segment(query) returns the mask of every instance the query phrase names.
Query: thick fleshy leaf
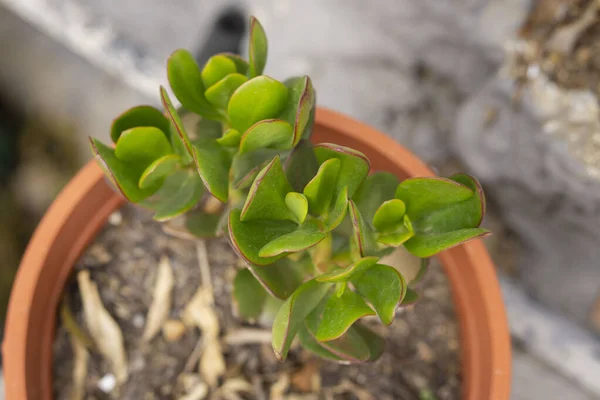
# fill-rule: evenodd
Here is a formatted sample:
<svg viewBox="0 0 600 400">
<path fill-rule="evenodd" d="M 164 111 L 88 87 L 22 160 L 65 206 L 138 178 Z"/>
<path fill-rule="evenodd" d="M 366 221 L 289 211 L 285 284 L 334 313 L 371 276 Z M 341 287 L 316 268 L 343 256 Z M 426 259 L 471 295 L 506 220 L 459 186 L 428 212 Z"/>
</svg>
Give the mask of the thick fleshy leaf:
<svg viewBox="0 0 600 400">
<path fill-rule="evenodd" d="M 157 159 L 171 153 L 172 149 L 167 138 L 160 129 L 153 127 L 136 127 L 123 132 L 120 136 L 115 147 L 115 153 L 116 157 L 123 161 L 142 164 L 145 167 Z"/>
<path fill-rule="evenodd" d="M 287 177 L 294 190 L 302 193 L 305 187 L 315 175 L 318 171 L 319 165 L 315 156 L 312 144 L 306 140 L 302 140 L 294 148 L 287 159 L 285 165 L 285 169 Z"/>
<path fill-rule="evenodd" d="M 316 341 L 324 342 L 336 339 L 343 335 L 350 327 L 355 322 L 362 317 L 370 315 L 375 315 L 375 313 L 367 304 L 360 295 L 350 290 L 346 290 L 341 297 L 331 294 L 328 298 L 323 308 L 315 318 L 311 318 L 306 320 L 309 331 L 314 332 Z"/>
<path fill-rule="evenodd" d="M 399 182 L 396 176 L 387 172 L 375 172 L 366 178 L 357 190 L 352 198 L 360 210 L 363 217 L 368 223 L 372 222 L 376 211 L 381 204 L 386 201 L 394 198 L 395 192 Z"/>
<path fill-rule="evenodd" d="M 249 66 L 246 60 L 242 57 L 236 54 L 230 53 L 220 53 L 220 54 L 229 58 L 229 59 L 235 63 L 237 73 L 244 75 L 246 75 Z"/>
<path fill-rule="evenodd" d="M 204 184 L 213 196 L 223 202 L 227 202 L 228 198 L 228 178 L 229 168 L 231 164 L 231 157 L 227 150 L 222 147 L 214 140 L 207 140 L 194 146 L 195 158 L 198 172 Z"/>
<path fill-rule="evenodd" d="M 294 214 L 290 211 L 285 203 L 285 197 L 292 189 L 285 176 L 279 157 L 277 155 L 266 167 L 262 169 L 256 177 L 250 188 L 248 196 L 243 208 L 241 216 L 242 221 L 265 220 L 294 220 Z"/>
<path fill-rule="evenodd" d="M 308 212 L 308 202 L 306 198 L 303 194 L 296 192 L 288 192 L 285 198 L 285 202 L 289 210 L 295 215 L 296 221 L 300 224 L 304 223 Z"/>
<path fill-rule="evenodd" d="M 307 341 L 312 348 L 318 350 L 320 346 L 321 350 L 318 354 L 328 359 L 335 360 L 346 363 L 361 363 L 369 360 L 371 355 L 369 346 L 356 329 L 352 325 L 341 337 L 328 341 L 322 342 L 316 341 L 316 333 L 310 328 L 315 328 L 313 321 L 318 320 L 318 315 L 322 312 L 323 306 L 323 301 L 307 318 L 305 322 L 304 327 L 314 342 Z M 298 334 L 302 344 L 303 337 Z M 335 356 L 332 359 L 328 354 Z"/>
<path fill-rule="evenodd" d="M 337 179 L 335 192 L 339 192 L 343 187 L 348 186 L 348 197 L 352 198 L 357 190 L 369 173 L 370 163 L 367 157 L 359 151 L 334 144 L 322 143 L 314 147 L 315 154 L 319 163 L 321 164 L 330 159 L 336 158 L 340 160 L 341 164 L 338 179 Z"/>
<path fill-rule="evenodd" d="M 304 324 L 302 324 L 298 332 L 298 337 L 299 341 L 303 348 L 326 360 L 338 362 L 346 361 L 345 359 L 336 355 L 332 352 L 327 349 L 322 343 L 317 342 L 308 330 Z"/>
<path fill-rule="evenodd" d="M 363 257 L 374 255 L 376 251 L 376 246 L 374 234 L 371 227 L 365 222 L 358 208 L 354 202 L 350 199 L 349 204 L 349 214 L 353 229 L 353 241 L 360 256 Z"/>
<path fill-rule="evenodd" d="M 320 272 L 327 271 L 331 268 L 332 248 L 333 241 L 332 237 L 332 233 L 327 233 L 326 237 L 320 242 L 314 246 L 309 249 L 308 248 L 308 252 L 315 270 Z"/>
<path fill-rule="evenodd" d="M 293 142 L 295 146 L 304 136 L 306 130 L 312 129 L 311 122 L 311 113 L 315 107 L 316 95 L 311 81 L 308 76 L 287 79 L 284 83 L 288 89 L 288 97 L 286 106 L 279 118 L 288 121 L 293 128 Z"/>
<path fill-rule="evenodd" d="M 202 142 L 208 139 L 218 139 L 222 137 L 223 133 L 223 122 L 208 119 L 200 118 L 196 124 L 195 131 L 196 129 L 197 137 L 195 140 L 192 140 L 192 144 L 196 144 L 198 142 Z"/>
<path fill-rule="evenodd" d="M 340 193 L 338 193 L 337 197 L 333 204 L 332 208 L 327 215 L 324 221 L 324 228 L 326 231 L 330 231 L 334 229 L 341 224 L 345 217 L 348 207 L 348 202 L 347 187 L 344 187 Z"/>
<path fill-rule="evenodd" d="M 204 187 L 198 175 L 195 171 L 183 170 L 179 170 L 168 177 L 164 182 L 157 194 L 160 199 L 153 207 L 155 211 L 154 219 L 160 221 L 168 220 L 184 213 L 196 205 L 204 192 Z"/>
<path fill-rule="evenodd" d="M 90 144 L 93 155 L 100 166 L 105 172 L 107 176 L 115 186 L 130 202 L 137 203 L 148 197 L 158 190 L 159 185 L 155 185 L 144 189 L 139 188 L 138 183 L 141 176 L 144 170 L 145 166 L 137 163 L 125 162 L 117 158 L 114 149 L 105 145 L 96 139 L 90 138 Z"/>
<path fill-rule="evenodd" d="M 261 315 L 265 301 L 266 301 L 268 294 L 257 279 L 255 278 L 250 270 L 245 268 L 237 271 L 233 286 L 233 294 L 237 310 L 240 316 L 246 319 L 256 319 Z"/>
<path fill-rule="evenodd" d="M 201 72 L 191 53 L 186 50 L 181 49 L 174 52 L 169 58 L 167 62 L 167 73 L 169 83 L 176 97 L 185 108 L 206 118 L 218 120 L 224 118 L 204 96 L 205 87 L 202 80 Z"/>
<path fill-rule="evenodd" d="M 230 177 L 233 187 L 237 189 L 246 189 L 251 185 L 260 171 L 279 154 L 279 150 L 271 149 L 261 149 L 253 152 L 242 154 L 238 152 L 234 155 L 230 171 Z"/>
<path fill-rule="evenodd" d="M 473 218 L 470 224 L 475 224 L 474 226 L 478 227 L 482 221 L 486 211 L 486 199 L 481 185 L 477 179 L 467 174 L 456 174 L 448 178 L 466 186 L 472 190 L 475 194 L 474 198 L 468 201 L 472 203 L 467 206 L 470 210 L 469 215 Z"/>
<path fill-rule="evenodd" d="M 416 235 L 404 243 L 405 248 L 413 255 L 423 258 L 430 257 L 440 252 L 459 245 L 473 239 L 484 237 L 492 233 L 488 230 L 483 228 L 473 228 L 469 229 L 461 229 L 445 233 L 425 235 L 425 234 Z"/>
<path fill-rule="evenodd" d="M 275 353 L 278 359 L 283 360 L 286 358 L 292 341 L 306 318 L 321 301 L 331 287 L 331 284 L 317 282 L 314 280 L 310 280 L 299 287 L 284 303 L 278 313 L 273 324 L 272 333 L 272 345 Z"/>
<path fill-rule="evenodd" d="M 452 180 L 438 177 L 426 177 L 422 178 L 413 178 L 405 180 L 399 184 L 394 196 L 405 203 L 407 215 L 410 217 L 413 224 L 418 225 L 417 221 L 431 215 L 432 211 L 439 210 L 472 198 L 474 194 L 472 190 L 466 186 Z"/>
<path fill-rule="evenodd" d="M 377 241 L 383 244 L 396 247 L 404 243 L 415 235 L 411 222 L 407 215 L 404 215 L 402 224 L 394 231 L 382 234 L 377 238 Z"/>
<path fill-rule="evenodd" d="M 404 224 L 404 217 L 406 208 L 403 202 L 397 198 L 383 202 L 375 213 L 372 220 L 373 221 L 373 225 L 378 232 L 389 233 L 396 231 Z"/>
<path fill-rule="evenodd" d="M 157 109 L 153 107 L 144 105 L 129 109 L 116 118 L 114 120 L 111 127 L 111 139 L 115 144 L 119 138 L 121 133 L 132 128 L 144 126 L 145 127 L 155 127 L 161 130 L 168 139 L 170 123 L 168 119 Z"/>
<path fill-rule="evenodd" d="M 201 77 L 205 88 L 209 88 L 230 74 L 236 73 L 237 70 L 234 62 L 226 56 L 220 55 L 213 55 L 206 63 L 201 72 Z"/>
<path fill-rule="evenodd" d="M 396 308 L 403 298 L 406 292 L 407 286 L 403 277 L 395 268 L 385 265 L 378 264 L 369 268 L 360 275 L 353 279 L 352 282 L 358 294 L 364 298 L 375 310 L 380 319 L 383 323 L 388 325 L 393 322 Z"/>
<path fill-rule="evenodd" d="M 185 217 L 185 227 L 192 235 L 198 238 L 212 238 L 217 236 L 219 225 L 222 215 L 216 214 L 209 214 L 199 209 L 195 209 L 187 213 Z"/>
<path fill-rule="evenodd" d="M 169 96 L 165 88 L 161 86 L 160 88 L 161 102 L 166 111 L 171 122 L 171 143 L 176 154 L 177 154 L 181 157 L 184 164 L 190 163 L 193 159 L 194 155 L 191 142 L 189 138 L 179 115 L 175 109 Z"/>
<path fill-rule="evenodd" d="M 153 186 L 153 185 L 162 183 L 165 177 L 174 172 L 177 168 L 181 166 L 181 158 L 175 154 L 169 154 L 157 159 L 146 168 L 139 180 L 138 184 L 140 188 L 145 189 Z"/>
<path fill-rule="evenodd" d="M 228 130 L 224 132 L 222 137 L 217 139 L 217 144 L 218 142 L 221 146 L 228 147 L 238 147 L 240 143 L 242 134 L 241 136 L 240 132 L 234 129 L 228 129 Z"/>
<path fill-rule="evenodd" d="M 232 95 L 236 89 L 248 80 L 245 76 L 238 73 L 231 73 L 208 88 L 205 92 L 205 96 L 211 104 L 222 109 L 227 109 L 229 101 Z"/>
<path fill-rule="evenodd" d="M 361 336 L 365 343 L 368 347 L 370 351 L 370 356 L 369 361 L 376 361 L 380 357 L 384 350 L 385 346 L 385 340 L 380 336 L 365 326 L 359 323 L 355 323 L 351 328 L 351 329 Z"/>
<path fill-rule="evenodd" d="M 310 213 L 314 215 L 322 215 L 328 210 L 334 196 L 336 187 L 336 183 L 339 174 L 341 163 L 339 159 L 331 159 L 322 163 L 317 173 L 311 181 L 304 187 L 304 194 L 307 198 L 309 206 Z"/>
<path fill-rule="evenodd" d="M 311 260 L 303 260 L 293 261 L 288 258 L 282 258 L 267 266 L 259 266 L 249 265 L 248 267 L 255 277 L 268 292 L 273 296 L 283 300 L 287 299 L 304 281 L 309 274 L 311 266 L 306 263 Z"/>
<path fill-rule="evenodd" d="M 235 250 L 249 263 L 261 266 L 270 264 L 286 255 L 285 253 L 269 258 L 263 258 L 259 256 L 259 251 L 268 243 L 276 238 L 289 233 L 293 231 L 297 228 L 297 224 L 291 221 L 260 220 L 244 222 L 240 220 L 241 211 L 236 209 L 230 212 L 228 229 L 231 240 Z"/>
<path fill-rule="evenodd" d="M 338 268 L 330 272 L 317 277 L 317 281 L 324 282 L 337 282 L 348 281 L 359 276 L 370 268 L 376 265 L 379 257 L 366 257 L 360 259 L 347 268 Z"/>
<path fill-rule="evenodd" d="M 419 300 L 420 296 L 416 291 L 409 287 L 408 287 L 406 291 L 406 293 L 401 303 L 402 306 L 406 306 L 415 304 L 418 300 Z"/>
<path fill-rule="evenodd" d="M 259 256 L 265 258 L 276 256 L 280 254 L 284 254 L 296 252 L 310 248 L 318 243 L 326 237 L 326 233 L 320 231 L 318 224 L 316 220 L 308 220 L 301 226 L 292 232 L 274 239 L 263 247 L 259 252 Z"/>
<path fill-rule="evenodd" d="M 262 26 L 256 18 L 251 17 L 250 24 L 249 53 L 249 66 L 248 73 L 251 78 L 262 74 L 266 65 L 268 49 L 268 44 L 266 34 Z"/>
<path fill-rule="evenodd" d="M 273 119 L 269 119 L 258 122 L 250 127 L 242 136 L 239 150 L 241 154 L 263 148 L 267 147 L 281 149 L 288 149 L 292 147 L 292 127 L 286 122 L 282 120 Z"/>
<path fill-rule="evenodd" d="M 258 76 L 241 85 L 233 94 L 230 99 L 228 106 L 228 114 L 231 121 L 232 127 L 241 132 L 245 132 L 249 128 L 256 123 L 265 119 L 276 118 L 286 104 L 288 89 L 280 82 L 267 76 Z"/>
</svg>

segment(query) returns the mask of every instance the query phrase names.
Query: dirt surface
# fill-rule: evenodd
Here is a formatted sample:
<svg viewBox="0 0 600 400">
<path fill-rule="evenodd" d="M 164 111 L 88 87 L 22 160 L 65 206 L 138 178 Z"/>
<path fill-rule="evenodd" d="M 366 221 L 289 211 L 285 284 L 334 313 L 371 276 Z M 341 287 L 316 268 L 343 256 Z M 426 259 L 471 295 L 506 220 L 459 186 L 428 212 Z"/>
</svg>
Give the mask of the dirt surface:
<svg viewBox="0 0 600 400">
<path fill-rule="evenodd" d="M 110 364 L 96 351 L 91 350 L 85 382 L 85 399 L 184 399 L 188 400 L 208 398 L 239 399 L 459 399 L 460 383 L 459 340 L 449 286 L 438 264 L 434 262 L 419 289 L 423 299 L 414 306 L 402 309 L 391 327 L 385 327 L 372 320 L 367 323 L 386 337 L 388 344 L 383 356 L 373 364 L 345 366 L 322 361 L 297 348 L 292 350 L 287 361 L 281 364 L 275 359 L 264 327 L 240 323 L 235 317 L 230 296 L 232 279 L 239 262 L 225 239 L 206 241 L 220 330 L 226 370 L 216 386 L 203 395 L 200 390 L 192 397 L 190 381 L 201 382 L 195 366 L 189 373 L 182 373 L 201 336 L 197 328 L 189 328 L 179 339 L 168 342 L 161 332 L 147 345 L 141 339 L 152 298 L 159 260 L 164 254 L 170 259 L 175 281 L 169 318 L 177 320 L 202 281 L 194 242 L 165 235 L 161 227 L 145 213 L 128 206 L 115 216 L 77 264 L 77 270 L 87 269 L 98 287 L 103 304 L 119 325 L 123 333 L 129 368 L 129 379 L 120 387 L 111 388 Z M 69 334 L 60 320 L 54 346 L 54 392 L 57 399 L 71 399 L 73 381 L 74 355 Z M 68 288 L 73 315 L 81 327 L 85 329 L 76 280 Z M 238 333 L 240 344 L 222 339 Z M 245 334 L 249 329 L 260 334 L 258 339 Z"/>
</svg>

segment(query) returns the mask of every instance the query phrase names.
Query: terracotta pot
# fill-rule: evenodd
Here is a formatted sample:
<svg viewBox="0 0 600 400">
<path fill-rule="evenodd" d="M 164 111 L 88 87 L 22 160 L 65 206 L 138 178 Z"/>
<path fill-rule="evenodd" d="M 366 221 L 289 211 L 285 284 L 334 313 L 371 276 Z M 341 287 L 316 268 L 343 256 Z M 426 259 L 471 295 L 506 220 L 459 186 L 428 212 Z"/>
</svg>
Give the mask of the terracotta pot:
<svg viewBox="0 0 600 400">
<path fill-rule="evenodd" d="M 100 169 L 92 162 L 83 168 L 54 201 L 33 236 L 22 260 L 12 292 L 6 324 L 6 333 L 3 347 L 5 380 L 7 400 L 27 400 L 52 399 L 52 353 L 57 309 L 65 283 L 76 261 L 104 224 L 111 212 L 123 204 L 123 199 L 108 186 Z M 494 267 L 482 242 L 474 241 L 444 252 L 440 257 L 451 284 L 460 325 L 463 369 L 463 398 L 470 400 L 508 400 L 510 389 L 511 350 L 505 311 Z M 353 147 L 363 152 L 371 159 L 373 169 L 392 172 L 402 179 L 414 176 L 432 176 L 432 171 L 411 153 L 383 134 L 361 123 L 331 111 L 321 109 L 317 112 L 314 142 L 331 142 Z"/>
</svg>

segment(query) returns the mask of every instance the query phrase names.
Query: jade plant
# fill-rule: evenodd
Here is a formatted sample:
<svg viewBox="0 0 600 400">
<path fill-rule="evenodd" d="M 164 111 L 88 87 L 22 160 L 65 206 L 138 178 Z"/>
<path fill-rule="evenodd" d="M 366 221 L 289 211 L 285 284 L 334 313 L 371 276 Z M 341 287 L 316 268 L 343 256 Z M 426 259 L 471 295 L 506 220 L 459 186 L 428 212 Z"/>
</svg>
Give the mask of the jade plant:
<svg viewBox="0 0 600 400">
<path fill-rule="evenodd" d="M 272 319 L 272 346 L 278 358 L 284 360 L 295 337 L 304 348 L 324 358 L 344 362 L 362 362 L 376 359 L 382 352 L 384 340 L 358 321 L 365 316 L 376 316 L 385 324 L 391 324 L 398 307 L 418 300 L 413 286 L 424 273 L 431 255 L 489 233 L 480 226 L 485 208 L 484 195 L 476 179 L 460 173 L 449 178 L 428 177 L 400 180 L 391 173 L 371 171 L 369 159 L 358 150 L 331 143 L 311 144 L 315 109 L 315 91 L 308 76 L 296 77 L 281 82 L 263 74 L 267 56 L 267 37 L 258 20 L 251 18 L 248 60 L 229 53 L 213 55 L 201 69 L 187 50 L 176 50 L 166 62 L 169 85 L 181 106 L 177 110 L 164 86 L 159 89 L 164 112 L 148 105 L 132 108 L 115 119 L 111 129 L 112 146 L 90 138 L 92 152 L 114 186 L 131 202 L 152 210 L 158 222 L 180 217 L 191 234 L 201 238 L 225 235 L 246 266 L 238 271 L 233 285 L 238 314 L 245 319 L 257 319 L 265 308 L 280 307 Z M 380 258 L 401 246 L 422 260 L 418 276 L 409 283 L 396 268 L 380 263 Z M 209 199 L 223 203 L 216 214 L 201 205 Z"/>
</svg>

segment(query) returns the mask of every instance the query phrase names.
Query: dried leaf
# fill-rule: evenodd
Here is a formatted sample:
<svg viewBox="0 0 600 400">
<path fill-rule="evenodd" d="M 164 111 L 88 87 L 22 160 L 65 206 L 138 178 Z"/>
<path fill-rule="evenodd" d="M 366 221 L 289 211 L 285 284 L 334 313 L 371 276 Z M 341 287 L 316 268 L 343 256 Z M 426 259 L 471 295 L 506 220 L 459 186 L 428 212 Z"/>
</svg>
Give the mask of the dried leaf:
<svg viewBox="0 0 600 400">
<path fill-rule="evenodd" d="M 226 371 L 226 366 L 222 350 L 221 345 L 217 338 L 206 338 L 204 350 L 200 359 L 199 366 L 199 372 L 205 382 L 211 387 L 216 387 L 218 380 Z"/>
<path fill-rule="evenodd" d="M 168 257 L 164 256 L 160 260 L 153 296 L 153 300 L 147 315 L 147 321 L 143 336 L 143 341 L 147 343 L 160 331 L 162 326 L 167 319 L 171 308 L 171 297 L 174 284 L 174 278 L 171 266 Z"/>
<path fill-rule="evenodd" d="M 78 273 L 77 277 L 82 300 L 86 324 L 90 333 L 103 357 L 109 361 L 118 383 L 122 383 L 126 381 L 128 376 L 128 368 L 122 332 L 116 322 L 104 307 L 100 298 L 96 285 L 91 281 L 89 271 L 84 270 Z"/>
<path fill-rule="evenodd" d="M 290 379 L 288 375 L 284 373 L 280 375 L 277 381 L 271 386 L 270 393 L 270 400 L 283 400 L 285 392 L 286 392 L 290 385 Z"/>
<path fill-rule="evenodd" d="M 226 335 L 224 339 L 224 343 L 234 346 L 238 345 L 255 344 L 266 344 L 270 343 L 272 339 L 272 335 L 270 330 L 257 329 L 247 328 L 242 328 L 231 332 Z"/>
<path fill-rule="evenodd" d="M 183 396 L 178 398 L 178 400 L 202 400 L 206 398 L 208 394 L 209 391 L 207 385 L 201 382 L 197 383 L 192 389 Z"/>
<path fill-rule="evenodd" d="M 72 376 L 72 380 L 73 380 L 70 400 L 83 400 L 85 395 L 85 383 L 88 373 L 88 366 L 89 354 L 83 342 L 76 335 L 71 335 L 71 343 L 74 355 L 74 364 Z"/>
</svg>

